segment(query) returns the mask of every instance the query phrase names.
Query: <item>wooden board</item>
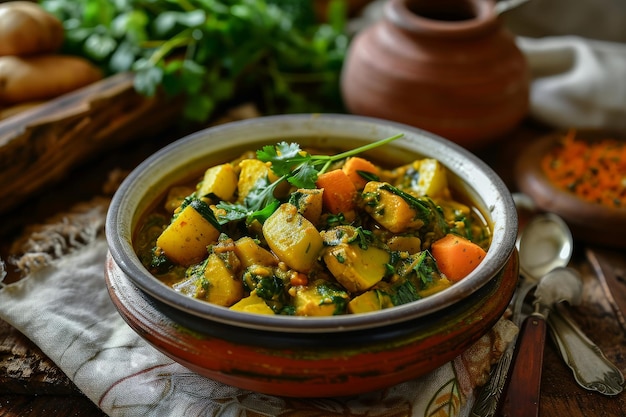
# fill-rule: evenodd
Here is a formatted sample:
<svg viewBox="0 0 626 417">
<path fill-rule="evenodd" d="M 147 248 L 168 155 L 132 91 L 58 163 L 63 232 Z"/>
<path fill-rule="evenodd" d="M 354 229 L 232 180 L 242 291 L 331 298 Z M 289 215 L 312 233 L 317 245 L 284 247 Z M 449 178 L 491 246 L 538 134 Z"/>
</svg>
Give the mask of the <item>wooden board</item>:
<svg viewBox="0 0 626 417">
<path fill-rule="evenodd" d="M 8 211 L 47 186 L 60 180 L 75 166 L 81 162 L 124 142 L 156 132 L 172 124 L 180 113 L 180 103 L 167 100 L 160 96 L 149 98 L 140 95 L 134 90 L 132 73 L 121 73 L 13 116 L 0 122 L 0 210 L 0 214 Z"/>
<path fill-rule="evenodd" d="M 105 414 L 80 392 L 64 373 L 51 361 L 28 339 L 4 321 L 0 320 L 0 416 L 48 415 L 63 416 L 104 416 Z"/>
</svg>

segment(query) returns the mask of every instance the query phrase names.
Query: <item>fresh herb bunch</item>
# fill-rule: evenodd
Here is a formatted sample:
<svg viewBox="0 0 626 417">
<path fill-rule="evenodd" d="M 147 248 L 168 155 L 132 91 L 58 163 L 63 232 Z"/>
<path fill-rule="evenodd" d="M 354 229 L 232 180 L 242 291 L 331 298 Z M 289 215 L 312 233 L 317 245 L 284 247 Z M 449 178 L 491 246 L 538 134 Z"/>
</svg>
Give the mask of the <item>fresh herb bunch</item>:
<svg viewBox="0 0 626 417">
<path fill-rule="evenodd" d="M 246 94 L 258 100 L 265 113 L 337 111 L 342 110 L 339 88 L 339 76 L 348 44 L 348 37 L 345 32 L 345 8 L 339 0 L 329 9 L 328 23 L 318 23 L 311 0 L 40 0 L 40 4 L 63 21 L 66 35 L 65 52 L 83 56 L 100 65 L 107 74 L 131 71 L 136 72 L 135 89 L 144 95 L 151 96 L 161 89 L 170 96 L 184 95 L 184 116 L 189 120 L 206 121 L 218 105 L 233 99 L 236 94 Z"/>
<path fill-rule="evenodd" d="M 224 211 L 218 218 L 222 224 L 245 219 L 249 223 L 255 220 L 265 221 L 280 205 L 280 201 L 273 195 L 276 187 L 285 181 L 296 187 L 308 189 L 315 188 L 317 177 L 328 169 L 332 163 L 386 144 L 403 136 L 403 134 L 397 134 L 369 144 L 334 155 L 312 155 L 302 150 L 297 143 L 281 142 L 275 145 L 267 145 L 257 151 L 257 158 L 262 161 L 271 163 L 271 169 L 279 178 L 271 184 L 267 178 L 259 180 L 245 198 L 243 204 L 221 202 L 216 206 Z"/>
</svg>

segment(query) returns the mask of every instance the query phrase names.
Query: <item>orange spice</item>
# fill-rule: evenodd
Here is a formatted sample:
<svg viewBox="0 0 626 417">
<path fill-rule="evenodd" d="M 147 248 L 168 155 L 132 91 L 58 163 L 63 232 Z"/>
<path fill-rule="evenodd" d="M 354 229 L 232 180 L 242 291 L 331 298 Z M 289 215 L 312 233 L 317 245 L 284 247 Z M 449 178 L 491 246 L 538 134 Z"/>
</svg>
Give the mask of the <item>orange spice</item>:
<svg viewBox="0 0 626 417">
<path fill-rule="evenodd" d="M 541 164 L 542 170 L 550 181 L 559 188 L 572 192 L 584 200 L 615 208 L 626 208 L 626 142 L 613 138 L 605 138 L 597 140 L 584 140 L 576 138 L 576 131 L 572 129 L 560 140 L 559 144 L 543 157 Z"/>
</svg>

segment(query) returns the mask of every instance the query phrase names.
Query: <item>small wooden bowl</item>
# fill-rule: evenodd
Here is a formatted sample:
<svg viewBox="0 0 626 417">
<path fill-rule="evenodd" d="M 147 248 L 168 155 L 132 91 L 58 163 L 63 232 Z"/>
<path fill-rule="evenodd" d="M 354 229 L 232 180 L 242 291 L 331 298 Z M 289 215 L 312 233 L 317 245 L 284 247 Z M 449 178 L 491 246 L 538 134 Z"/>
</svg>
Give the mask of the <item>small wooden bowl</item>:
<svg viewBox="0 0 626 417">
<path fill-rule="evenodd" d="M 556 132 L 540 139 L 530 144 L 518 159 L 515 170 L 515 180 L 520 191 L 530 196 L 538 209 L 559 215 L 566 221 L 572 230 L 575 240 L 596 245 L 622 248 L 626 248 L 626 208 L 613 208 L 584 200 L 572 192 L 561 189 L 551 183 L 541 168 L 541 159 L 555 147 L 564 136 L 566 132 Z M 590 141 L 608 138 L 625 139 L 626 135 L 621 133 L 602 131 L 577 131 L 576 138 Z"/>
</svg>

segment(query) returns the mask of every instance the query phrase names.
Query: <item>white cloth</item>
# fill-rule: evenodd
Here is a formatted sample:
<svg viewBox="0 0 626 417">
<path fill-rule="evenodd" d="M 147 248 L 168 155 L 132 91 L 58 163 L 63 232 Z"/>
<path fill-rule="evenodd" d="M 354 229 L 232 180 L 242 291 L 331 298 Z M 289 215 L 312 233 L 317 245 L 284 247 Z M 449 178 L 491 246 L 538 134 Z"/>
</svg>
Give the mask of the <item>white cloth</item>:
<svg viewBox="0 0 626 417">
<path fill-rule="evenodd" d="M 526 56 L 532 73 L 530 100 L 530 110 L 531 116 L 549 125 L 560 128 L 584 128 L 622 130 L 626 129 L 626 2 L 622 0 L 531 0 L 504 13 L 502 19 L 506 27 L 518 37 L 518 45 Z"/>
<path fill-rule="evenodd" d="M 433 415 L 444 416 L 468 416 L 474 399 L 471 367 L 478 365 L 460 357 L 421 378 L 378 392 L 340 399 L 314 399 L 308 400 L 274 397 L 234 388 L 197 375 L 163 355 L 137 335 L 124 321 L 109 298 L 104 279 L 104 263 L 107 247 L 103 237 L 56 260 L 15 283 L 0 287 L 0 318 L 14 326 L 41 348 L 44 353 L 54 361 L 88 398 L 110 416 L 239 416 L 248 415 L 271 416 L 383 416 L 394 410 L 400 415 L 415 416 Z"/>
<path fill-rule="evenodd" d="M 602 41 L 596 41 L 575 36 L 561 36 L 536 39 L 518 37 L 516 42 L 527 58 L 532 75 L 530 98 L 530 110 L 531 116 L 547 124 L 561 128 L 580 128 L 626 130 L 626 44 Z"/>
</svg>

